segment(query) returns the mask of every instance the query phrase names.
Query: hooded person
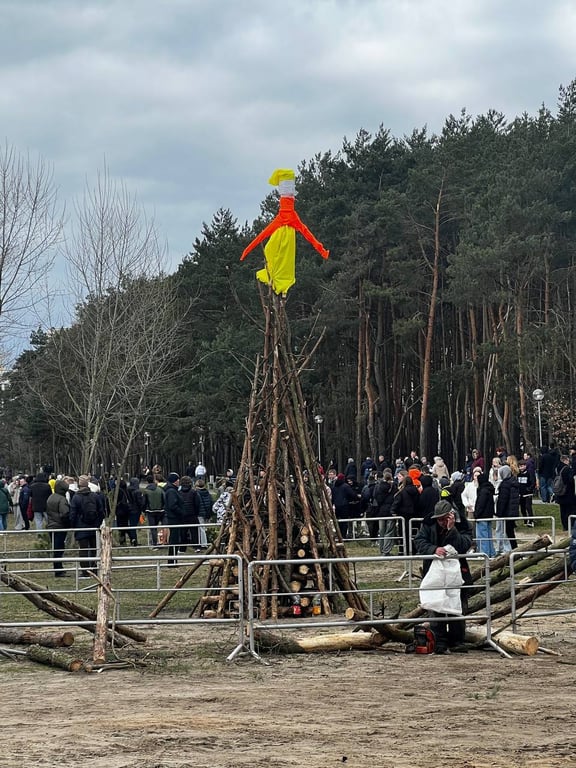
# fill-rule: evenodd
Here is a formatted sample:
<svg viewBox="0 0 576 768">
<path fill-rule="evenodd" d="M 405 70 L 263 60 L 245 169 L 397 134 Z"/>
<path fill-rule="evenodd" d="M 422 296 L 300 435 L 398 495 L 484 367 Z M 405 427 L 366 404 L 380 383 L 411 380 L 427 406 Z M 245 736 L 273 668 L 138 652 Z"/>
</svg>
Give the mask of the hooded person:
<svg viewBox="0 0 576 768">
<path fill-rule="evenodd" d="M 433 515 L 435 506 L 440 499 L 440 493 L 438 489 L 434 484 L 432 476 L 427 474 L 421 474 L 420 481 L 422 488 L 419 499 L 419 514 L 426 520 Z"/>
<path fill-rule="evenodd" d="M 62 559 L 64 555 L 67 530 L 70 526 L 70 510 L 67 498 L 67 493 L 69 489 L 68 483 L 63 479 L 56 479 L 54 492 L 47 500 L 46 512 L 47 516 L 47 528 L 50 534 L 53 553 L 53 568 L 55 577 L 65 577 L 67 574 L 62 563 Z"/>
<path fill-rule="evenodd" d="M 346 476 L 342 473 L 338 473 L 332 489 L 332 502 L 338 522 L 342 539 L 346 539 L 348 535 L 348 524 L 347 520 L 353 516 L 351 506 L 359 501 L 359 494 L 347 483 Z"/>
<path fill-rule="evenodd" d="M 439 480 L 444 477 L 445 478 L 449 478 L 450 474 L 447 466 L 441 456 L 435 456 L 434 459 L 434 463 L 432 467 L 432 475 Z"/>
<path fill-rule="evenodd" d="M 480 472 L 477 476 L 477 489 L 474 507 L 475 533 L 477 550 L 491 558 L 495 556 L 495 551 L 493 539 L 492 520 L 494 516 L 494 495 L 495 491 L 493 483 L 491 482 L 487 473 Z"/>
<path fill-rule="evenodd" d="M 451 501 L 458 510 L 461 516 L 466 516 L 466 509 L 462 499 L 462 494 L 465 488 L 464 474 L 458 470 L 452 473 L 450 479 L 450 483 L 447 490 L 449 491 Z"/>
<path fill-rule="evenodd" d="M 506 463 L 498 469 L 499 480 L 498 491 L 496 502 L 496 515 L 498 519 L 496 527 L 496 549 L 498 554 L 508 552 L 517 547 L 515 532 L 516 523 L 514 519 L 519 516 L 519 503 L 520 491 L 518 481 Z"/>
</svg>

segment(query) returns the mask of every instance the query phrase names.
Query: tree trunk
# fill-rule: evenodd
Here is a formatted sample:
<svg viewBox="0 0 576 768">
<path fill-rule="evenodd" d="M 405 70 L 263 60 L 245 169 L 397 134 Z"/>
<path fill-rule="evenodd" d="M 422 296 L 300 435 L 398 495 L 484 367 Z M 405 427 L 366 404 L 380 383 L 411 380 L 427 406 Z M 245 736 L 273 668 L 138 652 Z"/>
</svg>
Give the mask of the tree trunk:
<svg viewBox="0 0 576 768">
<path fill-rule="evenodd" d="M 492 634 L 492 641 L 501 647 L 505 651 L 519 655 L 535 656 L 539 647 L 539 641 L 537 637 L 521 635 L 508 631 L 501 631 Z M 485 628 L 478 626 L 466 626 L 465 638 L 466 642 L 477 644 L 481 644 L 485 642 L 487 637 L 487 633 Z"/>
<path fill-rule="evenodd" d="M 37 645 L 32 645 L 27 649 L 26 656 L 36 662 L 74 672 L 80 671 L 84 665 L 83 660 L 69 656 L 64 652 L 57 650 L 53 650 Z"/>
<path fill-rule="evenodd" d="M 74 636 L 72 632 L 67 631 L 60 633 L 6 627 L 0 629 L 0 643 L 18 644 L 27 645 L 37 645 L 50 648 L 67 647 L 72 646 L 74 642 Z"/>
</svg>

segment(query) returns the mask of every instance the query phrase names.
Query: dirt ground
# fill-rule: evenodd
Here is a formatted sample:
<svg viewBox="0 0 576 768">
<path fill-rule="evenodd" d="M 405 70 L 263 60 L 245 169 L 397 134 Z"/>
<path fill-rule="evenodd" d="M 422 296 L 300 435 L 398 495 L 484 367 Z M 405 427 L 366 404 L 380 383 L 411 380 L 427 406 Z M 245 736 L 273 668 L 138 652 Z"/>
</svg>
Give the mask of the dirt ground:
<svg viewBox="0 0 576 768">
<path fill-rule="evenodd" d="M 377 766 L 381 768 L 553 768 L 576 764 L 576 738 L 572 721 L 576 668 L 576 617 L 543 618 L 521 628 L 523 634 L 538 634 L 541 644 L 562 654 L 506 659 L 489 650 L 442 656 L 407 655 L 394 645 L 378 651 L 315 655 L 267 656 L 265 665 L 247 656 L 225 662 L 237 639 L 228 628 L 163 626 L 149 629 L 146 650 L 138 652 L 147 666 L 88 674 L 73 674 L 20 661 L 0 660 L 2 679 L 0 713 L 3 733 L 0 768 L 42 767 L 141 768 L 288 768 L 295 765 L 317 768 Z"/>
</svg>

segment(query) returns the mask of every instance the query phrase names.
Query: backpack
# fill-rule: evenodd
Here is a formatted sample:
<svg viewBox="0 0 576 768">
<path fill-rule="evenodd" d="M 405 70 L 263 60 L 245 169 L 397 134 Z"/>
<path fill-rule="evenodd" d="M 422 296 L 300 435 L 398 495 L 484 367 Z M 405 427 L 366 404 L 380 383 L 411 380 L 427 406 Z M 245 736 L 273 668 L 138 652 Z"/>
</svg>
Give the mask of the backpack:
<svg viewBox="0 0 576 768">
<path fill-rule="evenodd" d="M 82 503 L 81 520 L 84 527 L 89 528 L 99 527 L 100 523 L 98 512 L 98 508 L 96 496 L 92 491 L 88 495 L 81 494 L 82 498 Z"/>
<path fill-rule="evenodd" d="M 565 495 L 567 491 L 567 486 L 562 476 L 562 470 L 558 471 L 557 469 L 553 483 L 552 488 L 554 496 L 556 497 Z"/>
</svg>

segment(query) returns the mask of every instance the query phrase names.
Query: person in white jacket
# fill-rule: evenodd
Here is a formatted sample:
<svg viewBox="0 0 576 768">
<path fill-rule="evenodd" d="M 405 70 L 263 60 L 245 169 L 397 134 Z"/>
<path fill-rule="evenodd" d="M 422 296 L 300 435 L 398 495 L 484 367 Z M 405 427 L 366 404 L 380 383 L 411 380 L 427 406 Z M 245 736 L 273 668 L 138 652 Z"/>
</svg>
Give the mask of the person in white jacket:
<svg viewBox="0 0 576 768">
<path fill-rule="evenodd" d="M 461 496 L 462 502 L 464 505 L 468 519 L 474 520 L 474 511 L 478 488 L 478 476 L 482 473 L 482 469 L 480 467 L 476 467 L 472 474 L 472 481 L 466 483 Z"/>
</svg>

